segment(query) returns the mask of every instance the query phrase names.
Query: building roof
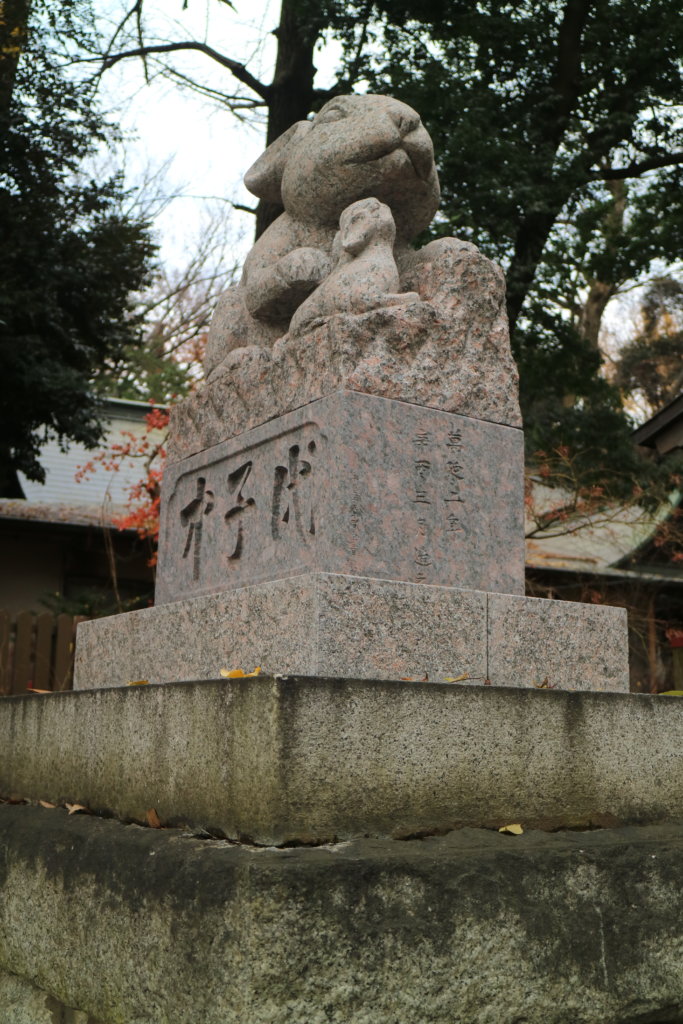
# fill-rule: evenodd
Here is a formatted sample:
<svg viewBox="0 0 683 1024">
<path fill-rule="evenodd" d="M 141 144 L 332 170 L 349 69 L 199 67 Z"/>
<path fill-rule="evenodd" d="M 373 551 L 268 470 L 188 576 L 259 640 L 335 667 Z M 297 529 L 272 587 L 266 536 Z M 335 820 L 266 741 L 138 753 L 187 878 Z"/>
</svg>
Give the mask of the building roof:
<svg viewBox="0 0 683 1024">
<path fill-rule="evenodd" d="M 117 470 L 109 471 L 96 464 L 94 471 L 79 481 L 76 475 L 80 467 L 92 460 L 95 453 L 78 443 L 73 443 L 64 451 L 56 440 L 48 440 L 41 449 L 39 460 L 46 473 L 45 483 L 28 480 L 21 472 L 17 474 L 26 499 L 0 499 L 0 518 L 73 525 L 110 525 L 112 517 L 123 514 L 128 502 L 131 488 L 144 476 L 144 467 L 142 458 L 121 459 Z M 148 403 L 116 399 L 107 399 L 105 419 L 108 423 L 104 445 L 125 444 L 132 437 L 141 439 L 147 431 L 145 416 L 151 410 Z"/>
<path fill-rule="evenodd" d="M 683 582 L 683 567 L 655 564 L 650 565 L 639 557 L 653 541 L 658 530 L 679 504 L 682 496 L 676 492 L 670 496 L 670 500 L 651 513 L 636 505 L 625 507 L 613 505 L 586 516 L 576 515 L 544 531 L 536 532 L 534 522 L 527 512 L 526 566 L 531 568 L 557 570 L 611 577 Z M 532 492 L 532 505 L 537 510 L 545 510 L 562 504 L 562 492 L 534 482 Z"/>
<path fill-rule="evenodd" d="M 78 526 L 112 526 L 112 507 L 98 505 L 71 505 L 59 503 L 35 502 L 19 499 L 0 499 L 0 519 L 47 523 L 55 525 Z"/>
<path fill-rule="evenodd" d="M 640 446 L 655 449 L 660 455 L 664 455 L 675 448 L 683 446 L 683 393 L 676 398 L 653 416 L 634 432 L 632 436 L 635 443 Z"/>
</svg>

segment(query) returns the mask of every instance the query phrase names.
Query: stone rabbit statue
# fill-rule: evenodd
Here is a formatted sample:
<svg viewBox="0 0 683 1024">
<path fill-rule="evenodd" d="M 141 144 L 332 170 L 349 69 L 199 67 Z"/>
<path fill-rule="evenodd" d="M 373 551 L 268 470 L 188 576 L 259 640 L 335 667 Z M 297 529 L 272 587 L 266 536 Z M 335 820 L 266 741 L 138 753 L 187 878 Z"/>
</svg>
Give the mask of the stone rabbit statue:
<svg viewBox="0 0 683 1024">
<path fill-rule="evenodd" d="M 206 375 L 210 376 L 233 349 L 249 346 L 269 347 L 288 331 L 292 315 L 312 291 L 328 276 L 333 266 L 333 245 L 343 211 L 357 200 L 373 197 L 390 208 L 396 227 L 394 254 L 401 273 L 417 258 L 409 243 L 428 226 L 438 206 L 440 193 L 431 139 L 415 110 L 389 96 L 351 95 L 334 98 L 310 121 L 299 122 L 273 143 L 248 171 L 244 182 L 254 195 L 283 205 L 283 213 L 259 238 L 246 259 L 241 283 L 228 289 L 219 300 L 210 329 L 205 362 Z"/>
</svg>

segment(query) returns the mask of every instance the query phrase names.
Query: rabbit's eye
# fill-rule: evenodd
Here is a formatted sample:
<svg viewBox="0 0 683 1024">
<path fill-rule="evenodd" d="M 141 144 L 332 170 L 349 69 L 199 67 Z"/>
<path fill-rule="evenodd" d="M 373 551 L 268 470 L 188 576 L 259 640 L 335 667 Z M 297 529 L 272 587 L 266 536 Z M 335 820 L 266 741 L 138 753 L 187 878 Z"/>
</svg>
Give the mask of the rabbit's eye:
<svg viewBox="0 0 683 1024">
<path fill-rule="evenodd" d="M 324 124 L 338 121 L 346 117 L 346 112 L 340 107 L 332 107 L 321 112 L 315 119 L 315 124 Z"/>
</svg>

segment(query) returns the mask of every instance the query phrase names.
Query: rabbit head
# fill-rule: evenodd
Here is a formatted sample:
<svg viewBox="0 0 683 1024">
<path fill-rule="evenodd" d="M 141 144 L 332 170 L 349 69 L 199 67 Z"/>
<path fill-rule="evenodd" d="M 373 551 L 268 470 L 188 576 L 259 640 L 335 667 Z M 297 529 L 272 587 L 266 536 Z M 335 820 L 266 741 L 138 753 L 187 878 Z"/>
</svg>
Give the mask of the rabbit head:
<svg viewBox="0 0 683 1024">
<path fill-rule="evenodd" d="M 395 226 L 389 207 L 375 198 L 369 198 L 355 202 L 343 212 L 340 219 L 340 246 L 351 255 L 357 255 L 373 240 L 381 241 L 391 247 L 395 237 Z"/>
<path fill-rule="evenodd" d="M 289 215 L 302 224 L 337 225 L 344 209 L 357 200 L 373 196 L 389 206 L 394 217 L 398 237 L 408 242 L 428 226 L 438 206 L 440 193 L 431 140 L 417 113 L 405 104 L 390 97 L 374 95 L 350 95 L 337 97 L 327 103 L 311 121 L 298 122 L 272 144 L 247 172 L 245 183 L 251 192 L 260 198 L 281 204 Z"/>
</svg>

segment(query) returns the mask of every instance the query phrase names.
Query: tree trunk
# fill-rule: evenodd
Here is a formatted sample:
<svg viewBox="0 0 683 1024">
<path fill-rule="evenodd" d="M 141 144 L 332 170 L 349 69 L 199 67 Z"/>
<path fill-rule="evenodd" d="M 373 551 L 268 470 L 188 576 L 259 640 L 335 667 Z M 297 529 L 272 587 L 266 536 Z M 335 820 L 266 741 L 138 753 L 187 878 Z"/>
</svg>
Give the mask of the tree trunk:
<svg viewBox="0 0 683 1024">
<path fill-rule="evenodd" d="M 16 78 L 18 63 L 24 48 L 28 34 L 28 22 L 30 11 L 31 0 L 4 0 L 0 5 L 0 131 L 4 130 L 9 118 L 9 111 Z"/>
<path fill-rule="evenodd" d="M 317 4 L 302 3 L 302 0 L 282 0 L 279 26 L 275 33 L 278 43 L 274 78 L 269 90 L 268 119 L 266 145 L 269 145 L 295 123 L 306 118 L 312 109 L 315 95 L 313 83 L 316 71 L 313 61 L 315 44 L 325 23 L 323 18 L 317 13 Z M 256 221 L 256 239 L 280 214 L 283 209 L 276 204 L 260 201 L 257 208 Z"/>
<path fill-rule="evenodd" d="M 553 182 L 554 175 L 553 168 L 557 152 L 561 145 L 580 93 L 581 77 L 582 38 L 591 5 L 591 0 L 566 0 L 557 36 L 555 70 L 550 85 L 548 100 L 553 104 L 554 118 L 547 121 L 555 125 L 550 135 L 542 141 L 547 168 L 546 180 L 549 184 L 544 209 L 523 211 L 515 243 L 515 250 L 508 274 L 508 295 L 507 302 L 511 336 L 514 332 L 516 323 L 533 280 L 549 235 L 562 208 L 573 189 L 562 189 L 559 182 Z M 533 203 L 537 206 L 539 197 L 534 197 Z"/>
<path fill-rule="evenodd" d="M 602 318 L 608 302 L 617 292 L 618 282 L 614 280 L 608 281 L 596 279 L 590 282 L 588 295 L 580 314 L 578 327 L 581 336 L 591 344 L 595 349 L 599 348 L 599 336 Z M 626 182 L 622 180 L 609 180 L 605 182 L 612 195 L 613 201 L 604 221 L 605 250 L 613 259 L 616 257 L 619 245 L 619 237 L 622 233 L 626 206 L 627 192 Z"/>
<path fill-rule="evenodd" d="M 532 284 L 549 235 L 562 208 L 563 203 L 559 203 L 552 209 L 547 209 L 541 213 L 531 214 L 523 218 L 517 233 L 514 253 L 507 275 L 507 307 L 511 338 L 513 335 L 521 310 Z"/>
<path fill-rule="evenodd" d="M 602 318 L 606 307 L 611 298 L 616 294 L 617 288 L 616 283 L 593 280 L 590 285 L 588 294 L 580 313 L 578 327 L 580 335 L 595 349 L 599 349 L 599 337 Z"/>
</svg>

